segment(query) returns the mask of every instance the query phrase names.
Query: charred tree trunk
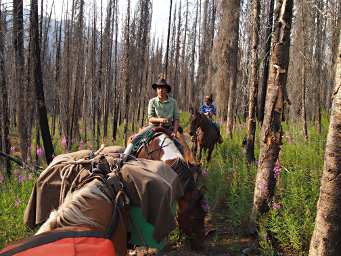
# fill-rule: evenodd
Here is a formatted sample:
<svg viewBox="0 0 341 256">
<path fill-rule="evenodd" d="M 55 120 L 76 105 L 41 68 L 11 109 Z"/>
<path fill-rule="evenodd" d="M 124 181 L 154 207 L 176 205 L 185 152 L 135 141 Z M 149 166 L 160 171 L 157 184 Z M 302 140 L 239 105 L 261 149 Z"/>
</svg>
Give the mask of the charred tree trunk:
<svg viewBox="0 0 341 256">
<path fill-rule="evenodd" d="M 129 74 L 129 60 L 130 40 L 129 41 L 130 33 L 130 0 L 128 0 L 126 22 L 124 36 L 124 51 L 123 64 L 122 62 L 123 68 L 122 73 L 125 92 L 125 103 L 124 124 L 124 143 L 125 147 L 127 145 L 128 135 L 128 123 L 129 113 L 130 95 Z"/>
<path fill-rule="evenodd" d="M 290 38 L 290 33 L 292 18 L 293 0 L 280 0 L 276 12 L 276 17 L 275 30 L 273 36 L 273 40 L 271 64 L 271 68 L 266 97 L 265 115 L 260 137 L 260 152 L 258 170 L 256 177 L 256 181 L 254 193 L 253 208 L 253 214 L 259 213 L 262 214 L 266 212 L 274 194 L 276 182 L 273 170 L 279 154 L 282 141 L 282 132 L 281 121 L 285 103 L 287 75 L 289 60 Z"/>
<path fill-rule="evenodd" d="M 254 146 L 256 126 L 256 110 L 258 91 L 258 46 L 259 20 L 260 4 L 259 0 L 253 0 L 253 5 L 252 9 L 253 17 L 252 42 L 252 59 L 251 76 L 249 88 L 249 103 L 247 131 L 248 132 L 247 136 L 247 140 L 246 155 L 248 163 L 250 164 L 255 161 L 254 150 Z"/>
<path fill-rule="evenodd" d="M 4 53 L 5 41 L 5 28 L 4 24 L 5 20 L 2 14 L 2 6 L 0 1 L 0 96 L 1 94 L 0 103 L 1 103 L 0 108 L 0 113 L 1 111 L 0 118 L 1 123 L 0 126 L 0 147 L 1 151 L 9 155 L 10 153 L 9 129 L 10 123 L 9 123 L 8 100 L 8 94 L 6 82 L 5 57 Z M 9 177 L 11 176 L 11 166 L 9 158 L 4 158 L 4 170 L 5 174 Z"/>
<path fill-rule="evenodd" d="M 305 65 L 305 61 L 303 61 L 302 72 L 302 113 L 303 131 L 303 135 L 306 141 L 308 138 L 307 119 L 306 108 L 306 76 Z"/>
<path fill-rule="evenodd" d="M 303 48 L 303 55 L 302 74 L 302 98 L 301 97 L 302 105 L 302 115 L 303 131 L 303 135 L 306 141 L 308 138 L 307 120 L 306 107 L 306 70 L 305 66 L 306 66 L 305 60 L 306 56 L 306 51 L 304 45 Z M 305 38 L 305 20 L 304 16 L 303 7 L 301 7 L 302 13 L 302 33 L 301 31 L 302 37 L 302 42 L 304 42 Z"/>
<path fill-rule="evenodd" d="M 53 160 L 54 151 L 50 133 L 45 102 L 42 76 L 41 67 L 40 52 L 38 24 L 38 5 L 37 0 L 31 0 L 31 15 L 30 19 L 31 25 L 30 30 L 31 34 L 32 46 L 32 82 L 34 84 L 35 88 L 37 107 L 39 118 L 39 124 L 43 141 L 46 160 L 48 164 Z"/>
<path fill-rule="evenodd" d="M 267 24 L 265 50 L 264 48 L 265 57 L 263 62 L 263 66 L 262 83 L 261 90 L 260 101 L 258 105 L 258 120 L 260 124 L 261 125 L 262 125 L 264 117 L 265 108 L 265 104 L 267 88 L 269 73 L 269 62 L 270 58 L 271 42 L 271 37 L 273 26 L 273 16 L 274 4 L 274 0 L 270 0 L 269 5 L 269 10 Z"/>
<path fill-rule="evenodd" d="M 101 119 L 102 115 L 101 106 L 102 83 L 102 79 L 103 59 L 103 11 L 102 0 L 101 0 L 100 13 L 101 11 L 100 26 L 100 42 L 99 65 L 97 75 L 97 90 L 96 104 L 97 124 L 96 131 L 97 129 L 96 140 L 97 148 L 101 147 L 100 146 L 101 130 Z M 94 27 L 95 32 L 96 31 L 96 27 Z"/>
<path fill-rule="evenodd" d="M 324 169 L 321 180 L 320 195 L 317 205 L 317 213 L 314 230 L 311 241 L 310 246 L 309 256 L 336 256 L 340 254 L 341 248 L 341 193 L 341 178 L 340 174 L 341 170 L 341 40 L 339 37 L 339 52 L 338 56 L 335 80 L 335 87 L 333 95 L 333 102 L 331 111 L 330 122 L 326 145 L 324 163 Z"/>
<path fill-rule="evenodd" d="M 191 48 L 190 57 L 190 71 L 189 78 L 190 82 L 189 95 L 189 100 L 188 104 L 192 104 L 187 106 L 187 109 L 194 106 L 197 110 L 198 106 L 195 105 L 195 95 L 196 91 L 195 80 L 195 62 L 196 52 L 197 32 L 197 26 L 199 14 L 199 3 L 200 2 L 196 1 L 196 9 L 194 21 L 193 20 L 192 32 L 190 35 L 190 39 L 192 44 Z"/>
<path fill-rule="evenodd" d="M 227 133 L 231 138 L 234 127 L 234 121 L 236 90 L 237 83 L 238 61 L 238 52 L 239 30 L 240 3 L 240 0 L 229 0 L 227 5 L 226 14 L 230 17 L 227 26 L 228 26 L 227 31 L 229 38 L 227 42 L 227 48 L 229 52 L 227 61 L 228 65 L 229 75 L 228 73 L 229 95 L 228 101 L 227 124 Z"/>
<path fill-rule="evenodd" d="M 78 10 L 75 16 L 78 18 L 75 27 L 75 36 L 73 40 L 74 42 L 72 47 L 76 47 L 75 54 L 76 62 L 75 75 L 73 75 L 74 79 L 73 84 L 74 88 L 73 95 L 71 116 L 69 138 L 69 150 L 71 150 L 71 147 L 74 141 L 79 139 L 80 135 L 79 134 L 79 124 L 78 119 L 80 115 L 80 108 L 81 104 L 79 95 L 83 95 L 82 88 L 83 90 L 83 75 L 84 55 L 83 32 L 84 3 L 84 0 L 80 0 L 74 3 L 74 8 Z"/>
<path fill-rule="evenodd" d="M 27 137 L 28 135 L 26 119 L 26 101 L 24 77 L 24 42 L 23 37 L 24 33 L 23 20 L 23 0 L 13 0 L 13 42 L 15 54 L 15 66 L 16 86 L 18 93 L 18 128 L 20 140 L 20 148 L 22 156 L 21 156 L 23 161 L 26 162 L 28 154 L 28 146 Z"/>
<path fill-rule="evenodd" d="M 314 94 L 315 102 L 315 125 L 316 129 L 319 134 L 321 133 L 321 80 L 322 58 L 322 20 L 321 13 L 319 12 L 323 11 L 323 5 L 321 0 L 317 0 L 316 3 L 317 7 L 315 11 L 316 13 L 316 45 L 314 63 L 315 72 L 314 70 L 315 75 L 315 90 Z"/>
<path fill-rule="evenodd" d="M 168 58 L 169 52 L 169 45 L 170 35 L 171 23 L 172 7 L 173 0 L 170 0 L 169 15 L 168 24 L 167 41 L 166 49 L 165 62 L 165 79 L 167 79 L 168 71 L 168 66 L 169 58 L 168 60 L 169 56 Z"/>
<path fill-rule="evenodd" d="M 119 97 L 117 96 L 118 92 L 118 61 L 117 57 L 118 53 L 118 7 L 118 1 L 115 1 L 115 38 L 114 57 L 114 71 L 115 69 L 114 78 L 114 102 L 113 107 L 114 105 L 113 114 L 113 131 L 112 138 L 114 143 L 115 143 L 117 134 L 118 114 L 119 110 L 118 109 L 119 106 L 118 101 Z"/>
<path fill-rule="evenodd" d="M 185 16 L 184 33 L 182 44 L 183 45 L 181 53 L 181 75 L 180 73 L 181 79 L 181 84 L 180 93 L 181 93 L 183 97 L 181 98 L 183 99 L 181 103 L 182 108 L 183 108 L 187 107 L 187 103 L 186 99 L 188 98 L 188 94 L 186 89 L 187 85 L 187 76 L 185 75 L 185 71 L 187 67 L 186 54 L 186 44 L 187 40 L 188 20 L 188 16 L 189 10 L 188 12 L 189 5 L 188 0 L 186 0 L 186 12 Z"/>
</svg>

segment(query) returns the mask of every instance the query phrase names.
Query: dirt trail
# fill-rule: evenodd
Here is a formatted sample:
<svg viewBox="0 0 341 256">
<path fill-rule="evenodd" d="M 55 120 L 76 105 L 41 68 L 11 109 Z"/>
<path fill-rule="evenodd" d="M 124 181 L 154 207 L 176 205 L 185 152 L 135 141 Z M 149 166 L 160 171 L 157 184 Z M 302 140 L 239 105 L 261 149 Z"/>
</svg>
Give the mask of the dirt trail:
<svg viewBox="0 0 341 256">
<path fill-rule="evenodd" d="M 133 255 L 140 256 L 154 255 L 161 256 L 238 256 L 242 255 L 249 256 L 254 256 L 259 255 L 257 250 L 250 250 L 246 248 L 252 248 L 254 245 L 254 238 L 245 236 L 231 236 L 228 234 L 217 234 L 206 242 L 206 247 L 204 251 L 200 251 L 196 252 L 189 250 L 187 246 L 182 245 L 178 246 L 173 246 L 161 252 L 157 253 L 152 250 L 147 250 L 144 248 L 138 248 Z"/>
<path fill-rule="evenodd" d="M 189 247 L 184 244 L 178 245 L 174 243 L 170 245 L 165 249 L 158 253 L 152 250 L 147 250 L 144 248 L 139 248 L 131 255 L 142 256 L 152 255 L 163 256 L 238 256 L 242 255 L 247 256 L 254 256 L 259 255 L 258 249 L 251 249 L 255 247 L 255 238 L 251 236 L 245 235 L 240 235 L 241 231 L 239 229 L 239 235 L 235 230 L 231 230 L 224 222 L 224 217 L 223 219 L 217 211 L 212 219 L 212 226 L 217 230 L 209 236 L 205 242 L 205 250 L 196 252 L 189 250 Z"/>
</svg>

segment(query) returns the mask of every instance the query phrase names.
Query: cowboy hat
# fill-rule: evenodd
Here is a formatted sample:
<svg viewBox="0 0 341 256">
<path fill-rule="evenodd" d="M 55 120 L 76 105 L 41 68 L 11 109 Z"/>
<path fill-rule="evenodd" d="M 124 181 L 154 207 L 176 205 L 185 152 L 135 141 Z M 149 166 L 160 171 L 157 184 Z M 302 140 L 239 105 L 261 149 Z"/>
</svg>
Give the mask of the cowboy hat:
<svg viewBox="0 0 341 256">
<path fill-rule="evenodd" d="M 157 87 L 165 87 L 167 89 L 167 93 L 171 92 L 171 87 L 164 78 L 161 78 L 157 80 L 158 81 L 154 83 L 153 82 L 152 87 L 155 91 Z"/>
</svg>

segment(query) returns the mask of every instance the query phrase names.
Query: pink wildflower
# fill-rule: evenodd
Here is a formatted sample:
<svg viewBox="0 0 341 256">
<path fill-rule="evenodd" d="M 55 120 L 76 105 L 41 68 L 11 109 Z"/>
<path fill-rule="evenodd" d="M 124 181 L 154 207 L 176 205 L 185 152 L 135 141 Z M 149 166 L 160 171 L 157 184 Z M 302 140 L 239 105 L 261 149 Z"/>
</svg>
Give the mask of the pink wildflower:
<svg viewBox="0 0 341 256">
<path fill-rule="evenodd" d="M 11 146 L 10 148 L 10 152 L 13 152 L 11 153 L 16 152 L 16 147 L 15 146 Z"/>
<path fill-rule="evenodd" d="M 62 145 L 65 149 L 67 145 L 67 140 L 65 136 L 63 136 L 61 142 Z"/>
<path fill-rule="evenodd" d="M 82 150 L 84 147 L 84 143 L 82 139 L 79 144 L 79 150 Z"/>
<path fill-rule="evenodd" d="M 281 208 L 281 204 L 273 202 L 275 203 L 272 204 L 272 208 L 276 210 L 279 210 Z"/>
<path fill-rule="evenodd" d="M 33 176 L 30 172 L 28 175 L 28 180 L 33 180 Z"/>
<path fill-rule="evenodd" d="M 44 156 L 43 155 L 43 149 L 41 147 L 37 147 L 36 153 L 38 157 Z"/>
<path fill-rule="evenodd" d="M 207 169 L 203 169 L 202 172 L 202 176 L 206 178 L 207 176 L 208 178 L 208 170 Z"/>
<path fill-rule="evenodd" d="M 18 183 L 21 184 L 22 184 L 25 179 L 26 178 L 22 175 L 19 175 L 18 178 Z"/>
<path fill-rule="evenodd" d="M 17 208 L 20 206 L 21 202 L 22 201 L 18 198 L 16 198 L 15 205 L 16 209 Z"/>
<path fill-rule="evenodd" d="M 278 158 L 276 162 L 273 170 L 275 179 L 276 179 L 280 176 L 281 172 L 281 166 L 279 161 Z"/>
</svg>

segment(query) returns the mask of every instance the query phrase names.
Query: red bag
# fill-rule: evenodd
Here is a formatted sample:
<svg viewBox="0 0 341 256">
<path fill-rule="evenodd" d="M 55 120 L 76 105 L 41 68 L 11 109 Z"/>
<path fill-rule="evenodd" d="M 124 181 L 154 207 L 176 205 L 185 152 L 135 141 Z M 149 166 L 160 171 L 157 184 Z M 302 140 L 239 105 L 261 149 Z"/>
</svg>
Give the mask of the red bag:
<svg viewBox="0 0 341 256">
<path fill-rule="evenodd" d="M 105 233 L 96 231 L 58 231 L 39 235 L 31 238 L 22 242 L 11 245 L 0 251 L 0 256 L 8 256 L 12 255 L 21 256 L 47 256 L 45 255 L 54 256 L 116 256 L 115 248 L 112 242 Z"/>
</svg>

